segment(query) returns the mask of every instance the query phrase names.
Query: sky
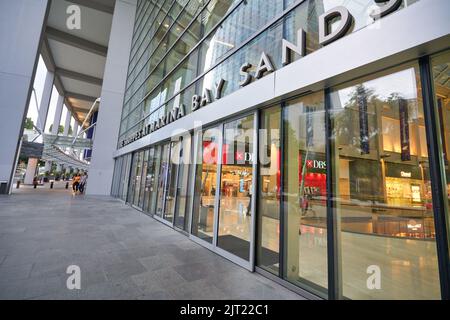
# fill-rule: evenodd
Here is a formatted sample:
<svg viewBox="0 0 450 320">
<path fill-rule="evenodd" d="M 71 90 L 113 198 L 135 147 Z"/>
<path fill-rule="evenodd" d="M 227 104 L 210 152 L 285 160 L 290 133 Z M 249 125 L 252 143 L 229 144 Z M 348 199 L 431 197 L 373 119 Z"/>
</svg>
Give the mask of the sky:
<svg viewBox="0 0 450 320">
<path fill-rule="evenodd" d="M 41 101 L 45 79 L 47 71 L 45 64 L 41 56 L 40 55 L 36 73 L 33 86 L 35 90 L 36 94 L 33 92 L 31 97 L 27 115 L 27 117 L 31 117 L 36 126 L 38 114 L 38 105 Z M 58 98 L 58 92 L 53 85 L 53 89 L 49 108 L 45 130 L 48 134 L 49 129 L 53 122 Z M 60 124 L 64 125 L 67 113 L 67 107 L 64 105 Z M 71 121 L 72 128 L 73 128 L 75 121 L 72 116 Z"/>
</svg>

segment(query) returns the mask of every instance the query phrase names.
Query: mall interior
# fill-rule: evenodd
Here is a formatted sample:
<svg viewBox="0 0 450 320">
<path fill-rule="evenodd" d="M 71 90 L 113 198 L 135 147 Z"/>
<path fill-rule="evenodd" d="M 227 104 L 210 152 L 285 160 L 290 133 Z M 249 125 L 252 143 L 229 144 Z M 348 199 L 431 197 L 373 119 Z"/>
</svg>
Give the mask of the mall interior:
<svg viewBox="0 0 450 320">
<path fill-rule="evenodd" d="M 450 165 L 450 25 L 448 17 L 450 3 L 446 0 L 164 0 L 117 0 L 113 20 L 89 169 L 88 195 L 109 195 L 186 236 L 184 241 L 193 241 L 249 271 L 258 273 L 296 292 L 324 299 L 420 299 L 450 299 Z M 133 2 L 133 9 L 120 8 Z"/>
</svg>

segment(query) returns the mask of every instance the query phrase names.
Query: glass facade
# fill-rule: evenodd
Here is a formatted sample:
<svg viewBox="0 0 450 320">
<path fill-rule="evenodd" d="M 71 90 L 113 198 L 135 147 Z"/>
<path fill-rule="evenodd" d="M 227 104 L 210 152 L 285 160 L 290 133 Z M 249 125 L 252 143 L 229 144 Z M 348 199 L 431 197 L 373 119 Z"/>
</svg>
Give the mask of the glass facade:
<svg viewBox="0 0 450 320">
<path fill-rule="evenodd" d="M 428 70 L 423 60 L 411 61 L 344 83 L 338 80 L 302 95 L 288 99 L 282 98 L 246 113 L 230 116 L 182 136 L 168 137 L 164 141 L 116 158 L 112 194 L 161 221 L 185 232 L 192 239 L 250 270 L 254 269 L 323 298 L 336 299 L 439 299 L 445 296 L 442 267 L 448 266 L 448 210 L 450 194 L 448 162 L 450 131 L 448 94 L 449 52 L 429 57 Z M 176 0 L 172 1 L 140 1 L 138 5 L 118 147 L 123 147 L 122 141 L 183 103 L 190 114 L 192 96 L 213 88 L 224 78 L 223 97 L 240 89 L 241 67 L 246 61 L 254 66 L 249 70 L 254 72 L 264 51 L 276 69 L 282 68 L 282 38 L 295 44 L 300 27 L 306 32 L 306 55 L 319 49 L 319 16 L 338 5 L 345 6 L 354 17 L 351 33 L 371 24 L 369 14 L 375 0 L 348 1 L 342 0 L 219 1 Z M 400 9 L 417 1 L 402 1 Z M 433 95 L 430 103 L 425 95 L 428 89 Z M 433 143 L 440 149 L 433 153 Z M 438 188 L 446 191 L 439 197 Z"/>
</svg>

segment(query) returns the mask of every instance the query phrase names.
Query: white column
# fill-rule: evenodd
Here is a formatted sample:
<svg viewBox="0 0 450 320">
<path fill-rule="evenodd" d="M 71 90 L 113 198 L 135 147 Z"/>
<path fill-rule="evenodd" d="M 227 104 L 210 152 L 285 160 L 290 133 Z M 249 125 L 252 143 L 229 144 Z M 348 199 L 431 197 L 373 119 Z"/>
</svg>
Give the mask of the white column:
<svg viewBox="0 0 450 320">
<path fill-rule="evenodd" d="M 126 83 L 127 73 L 136 7 L 136 0 L 116 0 L 106 62 L 101 95 L 101 100 L 97 122 L 91 162 L 89 172 L 89 183 L 87 186 L 87 194 L 96 195 L 109 195 L 110 193 L 114 167 L 114 160 L 112 155 L 115 150 L 118 137 L 124 92 Z"/>
<path fill-rule="evenodd" d="M 50 171 L 52 166 L 52 162 L 50 161 L 46 161 L 44 170 L 45 172 Z"/>
<path fill-rule="evenodd" d="M 24 184 L 32 184 L 36 173 L 36 169 L 38 164 L 38 159 L 36 158 L 30 158 L 29 157 L 25 175 Z"/>
<path fill-rule="evenodd" d="M 54 79 L 55 77 L 53 72 L 47 71 L 46 78 L 45 77 L 44 87 L 39 107 L 39 111 L 37 123 L 37 126 L 42 129 L 42 132 L 44 132 L 48 113 L 49 106 L 51 98 L 53 87 Z"/>
<path fill-rule="evenodd" d="M 76 136 L 78 132 L 79 128 L 79 124 L 77 120 L 75 120 L 73 131 L 73 136 Z"/>
<path fill-rule="evenodd" d="M 18 156 L 21 136 L 23 131 L 23 125 L 27 112 L 37 65 L 40 39 L 44 29 L 44 23 L 47 12 L 48 0 L 1 0 L 0 5 L 0 37 L 1 41 L 0 60 L 0 113 L 1 117 L 0 132 L 0 181 L 7 181 L 8 185 L 7 192 L 11 190 L 13 175 Z"/>
<path fill-rule="evenodd" d="M 64 127 L 64 131 L 63 135 L 66 136 L 68 136 L 69 132 L 69 130 L 71 119 L 71 113 L 68 109 L 67 111 Z"/>
<path fill-rule="evenodd" d="M 52 134 L 57 135 L 58 133 L 59 126 L 61 121 L 61 119 L 64 103 L 64 96 L 60 95 L 59 94 L 56 108 L 56 109 L 52 126 Z"/>
</svg>

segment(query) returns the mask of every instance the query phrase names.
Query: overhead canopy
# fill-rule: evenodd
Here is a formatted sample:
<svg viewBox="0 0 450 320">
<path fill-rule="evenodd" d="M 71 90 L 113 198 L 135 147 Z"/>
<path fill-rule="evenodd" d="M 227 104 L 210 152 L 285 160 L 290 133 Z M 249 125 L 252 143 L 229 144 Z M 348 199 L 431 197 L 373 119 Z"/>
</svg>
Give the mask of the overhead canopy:
<svg viewBox="0 0 450 320">
<path fill-rule="evenodd" d="M 58 147 L 54 146 L 55 145 L 44 144 L 43 154 L 42 156 L 42 160 L 47 161 L 54 162 L 67 167 L 71 167 L 80 169 L 84 170 L 88 170 L 89 166 L 88 162 L 77 159 L 77 158 L 66 153 Z"/>
<path fill-rule="evenodd" d="M 52 2 L 49 14 L 41 53 L 48 70 L 55 73 L 55 85 L 59 93 L 65 97 L 65 102 L 75 118 L 82 124 L 93 102 L 100 97 L 109 39 L 115 0 L 57 0 Z M 67 9 L 72 5 L 76 5 L 80 8 L 81 20 L 81 29 L 68 29 L 67 20 L 73 14 Z"/>
</svg>

